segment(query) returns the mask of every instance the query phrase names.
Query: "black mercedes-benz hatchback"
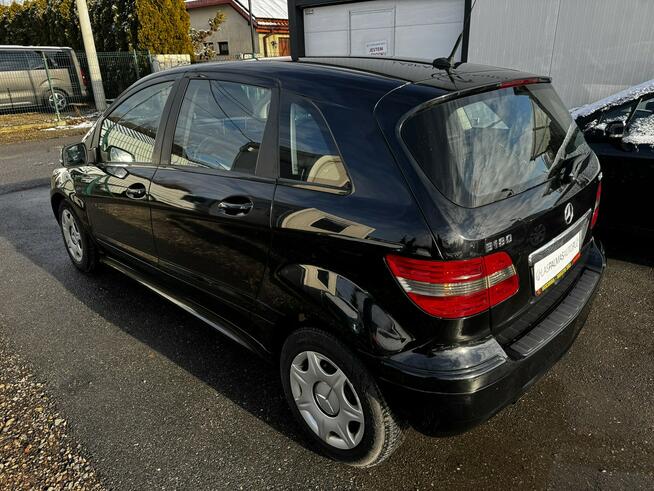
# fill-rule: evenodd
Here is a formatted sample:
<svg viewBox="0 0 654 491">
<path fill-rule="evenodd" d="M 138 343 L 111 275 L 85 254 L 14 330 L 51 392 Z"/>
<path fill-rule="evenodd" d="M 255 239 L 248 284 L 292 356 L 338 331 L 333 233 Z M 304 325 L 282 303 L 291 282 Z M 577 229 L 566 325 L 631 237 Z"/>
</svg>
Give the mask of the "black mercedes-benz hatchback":
<svg viewBox="0 0 654 491">
<path fill-rule="evenodd" d="M 316 58 L 297 62 L 259 61 L 198 65 L 161 72 L 138 81 L 112 104 L 82 141 L 63 150 L 61 167 L 53 173 L 51 202 L 73 265 L 89 273 L 100 263 L 116 269 L 167 298 L 241 344 L 279 365 L 283 390 L 291 411 L 315 445 L 332 458 L 359 466 L 372 466 L 387 458 L 400 443 L 407 423 L 429 435 L 449 435 L 475 426 L 515 400 L 568 350 L 581 328 L 606 264 L 593 232 L 599 209 L 601 171 L 597 160 L 546 77 L 466 63 L 445 71 L 423 63 L 388 59 Z"/>
</svg>

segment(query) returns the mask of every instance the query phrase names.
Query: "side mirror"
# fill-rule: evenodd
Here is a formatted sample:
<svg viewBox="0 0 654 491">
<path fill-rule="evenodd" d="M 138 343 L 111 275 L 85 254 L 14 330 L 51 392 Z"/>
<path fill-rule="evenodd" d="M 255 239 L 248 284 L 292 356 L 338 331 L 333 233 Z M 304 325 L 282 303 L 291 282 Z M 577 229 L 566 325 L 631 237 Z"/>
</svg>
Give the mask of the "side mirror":
<svg viewBox="0 0 654 491">
<path fill-rule="evenodd" d="M 63 147 L 61 157 L 61 164 L 66 167 L 74 166 L 83 165 L 87 163 L 87 152 L 86 145 L 82 143 L 75 144 Z"/>
<path fill-rule="evenodd" d="M 625 130 L 625 126 L 624 122 L 620 121 L 615 121 L 607 124 L 604 131 L 605 135 L 610 138 L 623 138 Z"/>
<path fill-rule="evenodd" d="M 109 159 L 110 162 L 114 162 L 131 163 L 135 161 L 134 155 L 127 151 L 111 145 L 108 149 Z"/>
</svg>

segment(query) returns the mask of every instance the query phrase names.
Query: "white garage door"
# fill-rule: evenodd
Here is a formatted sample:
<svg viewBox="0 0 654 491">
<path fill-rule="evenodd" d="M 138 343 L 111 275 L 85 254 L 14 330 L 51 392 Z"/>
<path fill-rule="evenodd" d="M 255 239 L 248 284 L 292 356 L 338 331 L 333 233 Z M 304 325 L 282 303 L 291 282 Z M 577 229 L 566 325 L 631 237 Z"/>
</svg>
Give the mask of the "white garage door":
<svg viewBox="0 0 654 491">
<path fill-rule="evenodd" d="M 463 27 L 464 13 L 464 0 L 376 0 L 304 9 L 305 45 L 306 56 L 381 56 L 430 60 L 448 55 Z"/>
</svg>

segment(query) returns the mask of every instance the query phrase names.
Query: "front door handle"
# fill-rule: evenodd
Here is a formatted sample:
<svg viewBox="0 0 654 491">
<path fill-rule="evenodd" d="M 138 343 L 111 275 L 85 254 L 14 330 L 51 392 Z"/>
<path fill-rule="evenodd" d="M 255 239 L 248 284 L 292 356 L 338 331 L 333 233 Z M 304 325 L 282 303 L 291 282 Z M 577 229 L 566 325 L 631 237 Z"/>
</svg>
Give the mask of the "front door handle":
<svg viewBox="0 0 654 491">
<path fill-rule="evenodd" d="M 136 183 L 128 187 L 125 192 L 126 196 L 131 199 L 140 200 L 145 198 L 147 194 L 145 185 L 140 183 Z"/>
<path fill-rule="evenodd" d="M 217 206 L 220 213 L 231 216 L 244 216 L 252 210 L 254 204 L 246 197 L 242 197 L 238 196 L 236 197 L 231 197 L 219 202 Z"/>
</svg>

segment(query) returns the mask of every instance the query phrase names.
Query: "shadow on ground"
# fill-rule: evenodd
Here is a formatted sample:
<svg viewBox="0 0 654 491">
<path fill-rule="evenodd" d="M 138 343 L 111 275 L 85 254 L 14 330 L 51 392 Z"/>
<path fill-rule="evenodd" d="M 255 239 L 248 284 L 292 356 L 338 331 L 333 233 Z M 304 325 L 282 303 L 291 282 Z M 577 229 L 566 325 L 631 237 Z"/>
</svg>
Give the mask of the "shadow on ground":
<svg viewBox="0 0 654 491">
<path fill-rule="evenodd" d="M 601 465 L 597 462 L 610 446 L 629 446 L 628 435 L 618 438 L 612 433 L 579 434 L 577 426 L 588 427 L 575 413 L 579 386 L 593 389 L 594 359 L 589 362 L 585 353 L 593 349 L 590 343 L 596 341 L 592 334 L 578 342 L 580 352 L 574 353 L 577 365 L 572 377 L 548 375 L 514 406 L 508 408 L 487 424 L 465 435 L 445 440 L 432 440 L 411 432 L 410 443 L 403 446 L 387 464 L 372 471 L 360 471 L 338 467 L 322 460 L 312 473 L 338 468 L 346 480 L 354 476 L 365 482 L 388 486 L 400 482 L 407 486 L 423 486 L 427 483 L 465 483 L 470 486 L 487 486 L 508 483 L 542 487 L 549 483 L 564 485 L 577 481 L 581 484 L 602 483 Z M 162 355 L 281 434 L 305 446 L 307 442 L 299 431 L 286 407 L 276 367 L 264 362 L 240 346 L 231 342 L 202 323 L 138 284 L 105 267 L 98 276 L 82 276 L 68 262 L 55 221 L 47 202 L 47 189 L 40 188 L 26 193 L 14 193 L 16 200 L 25 199 L 30 203 L 14 202 L 7 211 L 5 220 L 0 223 L 0 233 L 18 252 L 53 278 L 88 308 L 110 323 Z M 638 264 L 651 264 L 650 258 L 636 255 Z M 410 477 L 397 469 L 411 465 Z M 592 456 L 590 460 L 583 456 L 584 451 Z M 603 408 L 598 402 L 597 413 Z M 590 409 L 582 407 L 581 413 Z"/>
</svg>

